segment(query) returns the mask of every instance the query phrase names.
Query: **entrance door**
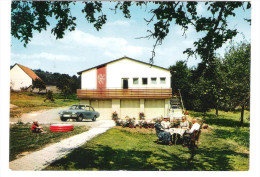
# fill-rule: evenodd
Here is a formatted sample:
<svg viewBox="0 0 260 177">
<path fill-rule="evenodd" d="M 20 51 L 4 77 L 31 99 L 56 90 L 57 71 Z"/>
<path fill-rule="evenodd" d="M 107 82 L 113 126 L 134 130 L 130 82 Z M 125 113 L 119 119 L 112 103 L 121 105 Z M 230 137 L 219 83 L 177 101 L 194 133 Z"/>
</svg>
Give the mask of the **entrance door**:
<svg viewBox="0 0 260 177">
<path fill-rule="evenodd" d="M 123 89 L 128 89 L 128 79 L 123 79 Z"/>
</svg>

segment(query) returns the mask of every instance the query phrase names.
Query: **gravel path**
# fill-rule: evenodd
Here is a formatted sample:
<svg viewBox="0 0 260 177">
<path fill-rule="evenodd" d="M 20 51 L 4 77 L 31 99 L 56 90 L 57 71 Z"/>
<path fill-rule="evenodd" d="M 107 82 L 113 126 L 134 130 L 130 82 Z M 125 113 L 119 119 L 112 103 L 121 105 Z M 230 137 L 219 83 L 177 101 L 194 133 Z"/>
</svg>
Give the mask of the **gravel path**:
<svg viewBox="0 0 260 177">
<path fill-rule="evenodd" d="M 107 121 L 99 118 L 94 122 L 92 122 L 92 120 L 87 119 L 83 119 L 83 121 L 81 122 L 76 122 L 76 121 L 71 119 L 65 122 L 61 121 L 58 113 L 59 111 L 68 109 L 70 107 L 59 107 L 61 108 L 57 108 L 48 110 L 41 110 L 39 111 L 22 114 L 23 115 L 19 118 L 10 118 L 10 124 L 14 124 L 20 121 L 24 123 L 31 123 L 35 120 L 37 120 L 38 121 L 40 125 L 45 124 L 46 124 L 67 123 L 72 124 L 75 126 L 80 126 L 84 125 L 90 127 L 94 127 L 99 126 L 105 121 Z"/>
<path fill-rule="evenodd" d="M 24 123 L 30 122 L 29 123 L 33 122 L 33 120 L 38 120 L 39 123 L 60 123 L 61 121 L 58 114 L 59 111 L 68 109 L 70 107 L 59 107 L 61 108 L 57 108 L 48 110 L 42 110 L 35 112 L 33 112 L 22 114 L 23 115 L 19 118 L 10 118 L 10 123 L 14 123 L 20 121 L 22 121 Z"/>
<path fill-rule="evenodd" d="M 34 152 L 23 157 L 10 162 L 9 165 L 10 169 L 15 170 L 22 171 L 26 170 L 35 171 L 42 170 L 53 162 L 63 157 L 72 151 L 72 150 L 81 146 L 85 143 L 90 140 L 94 137 L 105 132 L 116 124 L 111 120 L 100 120 L 98 126 L 96 126 L 92 128 L 88 131 L 74 136 L 67 139 L 63 140 L 59 143 L 53 144 L 41 150 Z"/>
</svg>

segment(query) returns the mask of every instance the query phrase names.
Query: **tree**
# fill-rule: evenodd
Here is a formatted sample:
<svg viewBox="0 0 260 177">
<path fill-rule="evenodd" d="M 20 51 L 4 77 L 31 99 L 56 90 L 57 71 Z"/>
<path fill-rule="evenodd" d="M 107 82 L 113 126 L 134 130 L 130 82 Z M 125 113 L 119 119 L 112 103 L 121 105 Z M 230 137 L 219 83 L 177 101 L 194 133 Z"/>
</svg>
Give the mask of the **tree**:
<svg viewBox="0 0 260 177">
<path fill-rule="evenodd" d="M 171 66 L 170 66 L 169 70 L 170 68 L 172 76 L 171 79 L 171 84 L 172 92 L 174 93 L 178 93 L 180 89 L 184 105 L 188 108 L 190 108 L 189 104 L 190 102 L 189 98 L 190 99 L 191 81 L 191 72 L 187 65 L 185 61 L 177 61 L 175 65 Z"/>
<path fill-rule="evenodd" d="M 46 102 L 46 100 L 51 100 L 49 101 L 54 102 L 55 101 L 53 96 L 53 92 L 50 90 L 48 90 L 46 96 L 45 100 L 43 101 Z"/>
<path fill-rule="evenodd" d="M 245 108 L 249 106 L 250 100 L 250 59 L 251 45 L 248 43 L 243 42 L 239 44 L 231 46 L 230 50 L 226 53 L 224 61 L 227 86 L 226 88 L 229 98 L 228 103 L 234 107 L 239 106 L 241 107 L 241 116 L 240 125 L 243 126 L 244 110 Z"/>
<path fill-rule="evenodd" d="M 40 79 L 36 78 L 33 82 L 33 84 L 32 89 L 37 88 L 39 89 L 39 92 L 47 88 L 46 87 L 46 86 L 44 82 Z"/>
<path fill-rule="evenodd" d="M 144 19 L 147 24 L 153 23 L 155 29 L 151 30 L 147 30 L 149 34 L 143 38 L 154 38 L 156 42 L 153 47 L 151 61 L 152 64 L 155 54 L 155 50 L 156 46 L 161 44 L 170 31 L 170 27 L 173 23 L 182 27 L 184 36 L 190 25 L 193 26 L 197 32 L 203 32 L 204 36 L 195 41 L 193 45 L 195 49 L 189 48 L 183 52 L 189 56 L 197 54 L 200 56 L 204 63 L 208 63 L 212 61 L 215 55 L 215 51 L 223 45 L 227 41 L 233 38 L 238 33 L 236 29 L 229 29 L 228 27 L 227 18 L 236 15 L 234 11 L 238 8 L 248 9 L 252 8 L 250 2 L 203 2 L 210 15 L 206 15 L 202 16 L 197 13 L 198 3 L 196 2 L 182 2 L 178 1 L 174 2 L 161 1 L 149 2 L 137 2 L 125 1 L 121 2 L 117 2 L 113 8 L 110 8 L 116 13 L 118 9 L 122 11 L 125 18 L 131 18 L 130 7 L 135 5 L 142 7 L 152 4 L 156 7 L 148 12 L 152 14 L 151 19 Z M 54 28 L 50 31 L 55 35 L 57 39 L 63 38 L 66 30 L 73 31 L 76 27 L 76 17 L 71 14 L 71 6 L 76 4 L 75 2 L 65 1 L 64 2 L 56 1 L 12 1 L 11 14 L 11 32 L 12 36 L 22 41 L 25 47 L 33 36 L 33 31 L 41 32 L 42 30 L 46 30 L 49 25 L 49 17 L 54 17 L 57 22 Z M 102 11 L 104 3 L 96 1 L 85 1 L 82 11 L 87 21 L 92 24 L 98 30 L 102 29 L 102 25 L 106 23 L 107 19 L 106 15 Z M 250 22 L 250 19 L 244 19 Z"/>
<path fill-rule="evenodd" d="M 73 95 L 76 91 L 76 90 L 80 88 L 80 79 L 76 76 L 75 75 L 71 77 L 67 74 L 62 74 L 54 73 L 54 75 L 56 78 L 56 85 L 61 91 L 65 98 L 67 99 L 69 95 L 70 96 Z"/>
</svg>

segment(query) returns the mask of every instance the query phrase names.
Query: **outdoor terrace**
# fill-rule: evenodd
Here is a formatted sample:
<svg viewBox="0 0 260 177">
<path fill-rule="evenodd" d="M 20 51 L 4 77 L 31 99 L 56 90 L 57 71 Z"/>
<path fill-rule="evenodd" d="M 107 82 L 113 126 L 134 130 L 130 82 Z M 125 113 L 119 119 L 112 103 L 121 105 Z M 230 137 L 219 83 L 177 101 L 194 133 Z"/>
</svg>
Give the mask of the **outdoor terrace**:
<svg viewBox="0 0 260 177">
<path fill-rule="evenodd" d="M 103 99 L 122 98 L 171 98 L 172 96 L 172 89 L 156 88 L 158 89 L 78 89 L 77 92 L 77 97 L 81 99 Z"/>
</svg>

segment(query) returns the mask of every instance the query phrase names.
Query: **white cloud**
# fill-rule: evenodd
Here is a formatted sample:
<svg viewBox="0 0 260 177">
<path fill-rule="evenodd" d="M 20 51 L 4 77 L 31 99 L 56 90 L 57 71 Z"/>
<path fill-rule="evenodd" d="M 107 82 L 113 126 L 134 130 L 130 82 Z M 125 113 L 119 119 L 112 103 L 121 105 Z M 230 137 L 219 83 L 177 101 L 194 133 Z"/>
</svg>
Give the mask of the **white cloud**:
<svg viewBox="0 0 260 177">
<path fill-rule="evenodd" d="M 107 25 L 110 26 L 122 26 L 127 27 L 125 26 L 130 26 L 130 23 L 134 23 L 136 21 L 132 20 L 128 21 L 122 20 L 116 20 L 118 21 L 108 22 Z"/>
<path fill-rule="evenodd" d="M 112 57 L 124 56 L 125 55 L 133 57 L 137 57 L 142 55 L 144 51 L 148 50 L 144 47 L 132 45 L 124 38 L 118 37 L 101 37 L 86 33 L 79 30 L 75 30 L 75 31 L 70 33 L 66 35 L 62 41 L 63 45 L 64 46 L 73 44 L 74 47 L 78 49 L 79 48 L 84 48 L 86 52 L 90 50 L 91 53 L 94 50 L 98 52 L 102 51 L 102 52 L 105 56 Z"/>
<path fill-rule="evenodd" d="M 43 59 L 52 61 L 56 60 L 61 61 L 68 61 L 72 60 L 72 58 L 66 55 L 58 54 L 54 54 L 43 52 L 42 53 L 36 54 L 20 54 L 12 53 L 11 56 L 12 60 L 23 60 L 32 59 L 34 60 L 39 59 Z M 74 60 L 79 58 L 75 57 L 77 58 L 73 58 Z"/>
</svg>

